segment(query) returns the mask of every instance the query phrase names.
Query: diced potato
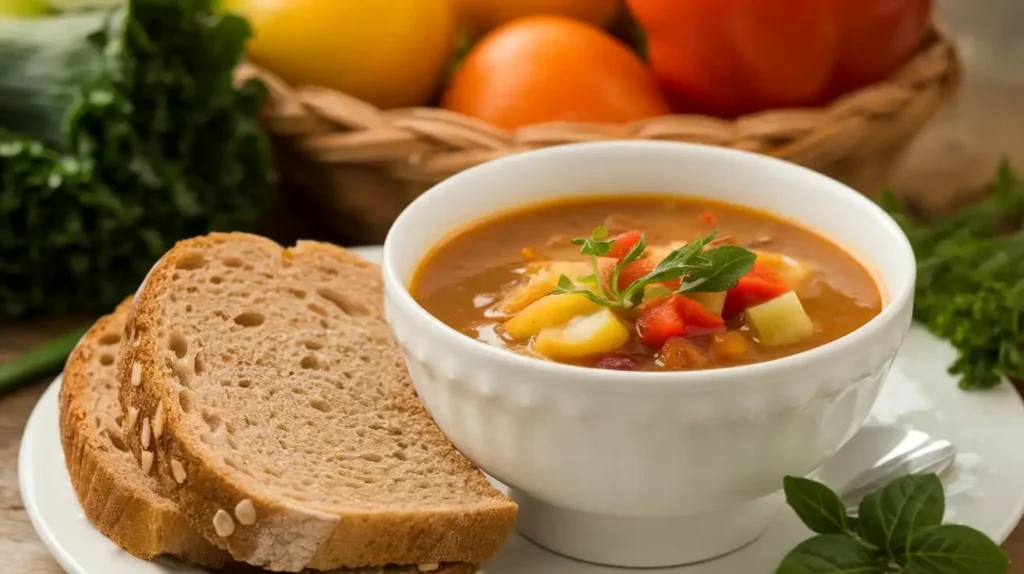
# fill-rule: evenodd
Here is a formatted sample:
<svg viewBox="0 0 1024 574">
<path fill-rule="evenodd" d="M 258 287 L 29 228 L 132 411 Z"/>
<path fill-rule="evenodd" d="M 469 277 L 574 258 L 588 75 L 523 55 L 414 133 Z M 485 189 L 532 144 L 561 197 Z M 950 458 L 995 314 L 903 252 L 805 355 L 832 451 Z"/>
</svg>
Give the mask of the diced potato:
<svg viewBox="0 0 1024 574">
<path fill-rule="evenodd" d="M 549 327 L 540 331 L 533 343 L 532 349 L 539 354 L 553 360 L 571 360 L 614 351 L 628 342 L 630 332 L 610 308 L 601 308 L 600 310 L 589 315 L 576 317 L 561 327 Z"/>
<path fill-rule="evenodd" d="M 757 260 L 779 275 L 789 288 L 795 291 L 799 291 L 803 287 L 809 282 L 813 275 L 812 270 L 806 265 L 795 259 L 780 253 L 765 251 L 754 251 L 757 256 Z"/>
<path fill-rule="evenodd" d="M 536 335 L 546 328 L 564 325 L 576 317 L 591 314 L 601 308 L 599 304 L 593 302 L 585 295 L 573 293 L 543 296 L 535 301 L 504 323 L 504 331 L 513 338 L 524 340 Z"/>
<path fill-rule="evenodd" d="M 563 274 L 575 281 L 578 277 L 587 275 L 592 273 L 592 267 L 584 262 L 563 262 L 555 262 L 535 263 L 527 266 L 527 271 L 529 278 L 527 282 L 510 293 L 497 307 L 498 312 L 507 315 L 512 315 L 521 311 L 529 305 L 552 292 L 557 285 L 558 279 Z"/>
<path fill-rule="evenodd" d="M 697 302 L 706 309 L 717 315 L 721 316 L 724 308 L 727 292 L 724 291 L 720 292 L 688 292 L 684 294 L 691 299 Z"/>
<path fill-rule="evenodd" d="M 811 319 L 806 313 L 797 295 L 793 291 L 789 291 L 779 297 L 758 305 L 750 307 L 746 310 L 747 320 L 756 332 L 761 343 L 770 346 L 778 346 L 796 343 L 811 336 L 814 328 Z"/>
</svg>

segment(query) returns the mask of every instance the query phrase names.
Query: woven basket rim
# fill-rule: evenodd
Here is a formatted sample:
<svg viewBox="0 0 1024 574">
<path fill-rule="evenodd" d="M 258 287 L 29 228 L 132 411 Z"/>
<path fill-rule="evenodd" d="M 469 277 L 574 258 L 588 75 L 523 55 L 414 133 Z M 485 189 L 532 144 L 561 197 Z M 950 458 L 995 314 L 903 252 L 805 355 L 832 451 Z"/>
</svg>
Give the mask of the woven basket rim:
<svg viewBox="0 0 1024 574">
<path fill-rule="evenodd" d="M 884 81 L 846 93 L 825 106 L 812 108 L 781 108 L 757 112 L 730 119 L 694 114 L 675 114 L 616 124 L 553 122 L 507 130 L 449 110 L 433 107 L 382 109 L 347 94 L 315 86 L 290 86 L 268 71 L 248 61 L 237 69 L 236 80 L 261 79 L 268 89 L 264 120 L 268 131 L 307 158 L 323 164 L 364 164 L 387 168 L 395 178 L 427 183 L 435 182 L 484 161 L 525 150 L 559 144 L 616 139 L 648 139 L 704 143 L 754 151 L 808 165 L 827 162 L 851 153 L 858 145 L 882 148 L 907 140 L 952 99 L 963 82 L 963 62 L 952 38 L 940 23 L 935 20 L 915 57 Z"/>
</svg>

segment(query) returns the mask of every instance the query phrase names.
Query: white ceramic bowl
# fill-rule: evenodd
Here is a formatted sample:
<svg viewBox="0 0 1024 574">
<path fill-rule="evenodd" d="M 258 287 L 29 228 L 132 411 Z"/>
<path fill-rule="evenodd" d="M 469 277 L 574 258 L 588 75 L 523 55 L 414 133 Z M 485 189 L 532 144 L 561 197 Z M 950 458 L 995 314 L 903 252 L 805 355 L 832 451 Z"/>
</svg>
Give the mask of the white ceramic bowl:
<svg viewBox="0 0 1024 574">
<path fill-rule="evenodd" d="M 529 539 L 560 553 L 586 561 L 633 567 L 677 565 L 703 560 L 735 550 L 759 536 L 776 509 L 784 475 L 808 475 L 859 429 L 871 407 L 911 321 L 915 260 L 908 241 L 895 222 L 872 202 L 838 182 L 798 166 L 759 155 L 720 148 L 676 143 L 611 142 L 568 145 L 524 153 L 472 168 L 442 182 L 414 201 L 395 222 L 383 247 L 387 320 L 405 353 L 417 392 L 448 438 L 480 468 L 509 486 L 520 505 L 518 528 Z M 827 235 L 859 259 L 875 276 L 883 295 L 883 311 L 862 328 L 832 343 L 779 360 L 738 367 L 692 372 L 640 373 L 583 368 L 542 361 L 492 347 L 458 333 L 427 313 L 410 295 L 406 287 L 424 255 L 444 237 L 480 219 L 508 209 L 558 197 L 655 192 L 720 199 L 764 209 Z"/>
</svg>

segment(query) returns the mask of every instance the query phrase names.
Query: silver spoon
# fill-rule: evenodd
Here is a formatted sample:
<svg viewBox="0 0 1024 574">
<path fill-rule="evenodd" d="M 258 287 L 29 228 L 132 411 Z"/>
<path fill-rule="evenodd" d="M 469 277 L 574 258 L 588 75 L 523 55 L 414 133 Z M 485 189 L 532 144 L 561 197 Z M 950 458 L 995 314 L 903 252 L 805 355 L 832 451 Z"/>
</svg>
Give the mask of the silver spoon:
<svg viewBox="0 0 1024 574">
<path fill-rule="evenodd" d="M 926 433 L 915 430 L 905 430 L 902 437 L 888 441 L 887 450 L 877 457 L 875 462 L 848 481 L 838 491 L 849 515 L 857 516 L 859 503 L 865 496 L 897 478 L 916 474 L 935 473 L 941 477 L 952 465 L 956 457 L 956 448 L 947 440 L 933 438 Z"/>
</svg>

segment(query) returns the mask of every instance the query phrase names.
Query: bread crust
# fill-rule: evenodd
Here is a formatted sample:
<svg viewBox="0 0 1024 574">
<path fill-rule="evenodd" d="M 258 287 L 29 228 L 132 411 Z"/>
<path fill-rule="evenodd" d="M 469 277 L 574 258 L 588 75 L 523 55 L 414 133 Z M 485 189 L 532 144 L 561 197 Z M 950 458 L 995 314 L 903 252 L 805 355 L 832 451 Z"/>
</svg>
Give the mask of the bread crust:
<svg viewBox="0 0 1024 574">
<path fill-rule="evenodd" d="M 131 304 L 130 299 L 121 303 L 113 313 L 98 320 L 78 344 L 67 360 L 59 396 L 59 420 L 61 441 L 72 486 L 88 520 L 102 533 L 133 556 L 148 560 L 163 554 L 173 555 L 193 564 L 210 568 L 220 567 L 230 559 L 229 555 L 211 544 L 191 527 L 172 502 L 151 491 L 140 481 L 132 482 L 124 473 L 134 469 L 124 467 L 124 453 L 117 451 L 110 439 L 100 434 L 94 410 L 97 400 L 94 383 L 90 378 L 90 365 L 100 352 L 113 353 L 109 343 L 101 351 L 102 339 L 112 340 L 121 332 Z"/>
<path fill-rule="evenodd" d="M 125 329 L 126 344 L 118 363 L 122 409 L 137 408 L 141 418 L 155 416 L 159 406 L 163 420 L 163 434 L 150 445 L 154 458 L 152 470 L 164 494 L 175 500 L 189 523 L 209 541 L 228 551 L 235 559 L 275 571 L 354 569 L 375 564 L 444 564 L 450 574 L 475 571 L 475 566 L 492 557 L 504 542 L 515 520 L 516 504 L 486 483 L 486 478 L 452 447 L 468 485 L 494 492 L 489 502 L 467 512 L 459 509 L 347 511 L 340 512 L 314 502 L 304 503 L 282 498 L 228 466 L 191 432 L 171 381 L 173 368 L 161 358 L 163 341 L 157 341 L 163 299 L 170 295 L 173 270 L 187 258 L 226 242 L 247 242 L 251 248 L 278 252 L 283 265 L 342 265 L 369 271 L 367 278 L 380 285 L 379 268 L 342 248 L 313 242 L 302 242 L 288 250 L 265 238 L 241 233 L 216 233 L 180 242 L 156 264 L 137 293 Z M 258 519 L 251 526 L 237 523 L 233 510 L 242 501 L 250 501 Z M 412 416 L 426 417 L 435 432 L 439 433 L 409 384 L 405 404 Z M 137 456 L 143 449 L 139 432 L 125 432 L 125 442 Z M 225 513 L 232 524 L 231 534 L 218 533 L 214 517 Z M 171 463 L 184 469 L 187 478 L 179 484 Z M 373 320 L 384 320 L 379 301 L 371 311 Z M 128 384 L 135 368 L 141 374 L 141 384 Z"/>
</svg>

